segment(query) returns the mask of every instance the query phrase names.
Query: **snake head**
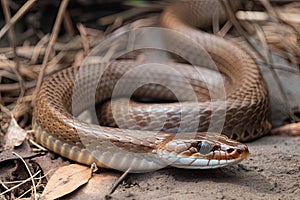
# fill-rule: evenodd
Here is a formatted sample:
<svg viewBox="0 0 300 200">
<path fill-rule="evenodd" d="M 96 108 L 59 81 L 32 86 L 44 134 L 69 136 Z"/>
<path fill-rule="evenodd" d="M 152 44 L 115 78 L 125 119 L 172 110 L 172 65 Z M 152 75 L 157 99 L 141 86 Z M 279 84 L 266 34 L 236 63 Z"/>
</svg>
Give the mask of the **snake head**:
<svg viewBox="0 0 300 200">
<path fill-rule="evenodd" d="M 194 139 L 175 139 L 168 141 L 158 147 L 157 153 L 159 156 L 172 166 L 182 168 L 205 169 L 222 167 L 232 165 L 238 163 L 244 159 L 248 156 L 249 152 L 247 145 L 238 142 L 230 139 L 225 136 L 215 133 L 210 134 L 198 133 Z"/>
</svg>

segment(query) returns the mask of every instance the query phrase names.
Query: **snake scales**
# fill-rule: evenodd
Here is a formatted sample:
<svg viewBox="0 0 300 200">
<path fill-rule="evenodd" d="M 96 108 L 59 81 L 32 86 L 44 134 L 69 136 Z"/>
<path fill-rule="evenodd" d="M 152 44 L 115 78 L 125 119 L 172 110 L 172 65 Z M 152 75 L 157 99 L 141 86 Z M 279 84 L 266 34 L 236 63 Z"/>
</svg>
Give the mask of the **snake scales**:
<svg viewBox="0 0 300 200">
<path fill-rule="evenodd" d="M 225 103 L 206 101 L 197 101 L 198 111 L 193 111 L 194 105 L 185 101 L 186 115 L 180 119 L 180 105 L 176 103 L 160 104 L 148 104 L 146 109 L 155 110 L 159 113 L 167 113 L 167 122 L 162 129 L 169 131 L 183 121 L 187 123 L 188 128 L 195 118 L 201 123 L 197 124 L 197 133 L 193 134 L 183 133 L 182 138 L 171 132 L 133 130 L 100 126 L 85 123 L 75 118 L 71 113 L 78 113 L 92 105 L 81 105 L 77 110 L 72 107 L 76 101 L 72 98 L 74 94 L 75 80 L 79 71 L 83 74 L 78 95 L 79 100 L 91 92 L 89 87 L 92 83 L 97 85 L 95 96 L 96 102 L 102 102 L 111 98 L 114 88 L 121 77 L 129 71 L 141 64 L 133 61 L 115 61 L 103 73 L 100 80 L 90 77 L 101 72 L 102 63 L 85 64 L 82 68 L 72 67 L 52 75 L 43 85 L 37 98 L 33 116 L 33 126 L 36 141 L 53 151 L 72 160 L 89 165 L 94 162 L 99 166 L 122 170 L 126 170 L 130 168 L 131 172 L 140 172 L 158 169 L 169 165 L 185 168 L 215 168 L 238 163 L 248 155 L 248 147 L 243 144 L 219 134 L 206 134 L 214 114 L 222 112 L 226 114 L 221 116 L 225 119 L 222 133 L 233 139 L 241 141 L 248 141 L 264 135 L 270 128 L 268 119 L 269 109 L 269 102 L 267 89 L 259 70 L 253 59 L 237 45 L 222 38 L 198 30 L 194 27 L 203 27 L 208 25 L 216 12 L 223 21 L 227 18 L 219 1 L 203 0 L 205 1 L 193 1 L 177 2 L 166 8 L 161 18 L 162 27 L 173 29 L 187 35 L 202 46 L 216 63 L 221 73 L 227 76 L 230 83 L 225 86 L 226 96 Z M 166 71 L 153 67 L 148 77 L 155 77 L 158 81 L 167 82 L 172 82 L 173 86 L 184 93 L 186 89 L 180 80 L 169 75 Z M 138 90 L 138 96 L 161 97 L 167 99 L 169 94 L 162 88 L 147 85 Z M 202 91 L 204 87 L 201 82 L 193 79 L 196 70 L 187 68 L 175 67 L 175 69 L 186 77 L 194 90 Z M 121 88 L 125 95 L 131 81 L 143 82 L 141 75 L 146 73 L 142 69 L 132 73 L 125 81 Z M 145 104 L 131 103 L 132 108 L 137 108 L 136 112 L 130 112 L 136 120 L 145 118 L 139 113 L 145 110 Z M 154 123 L 161 120 L 153 118 L 147 123 Z M 140 122 L 136 121 L 137 124 L 142 124 L 146 121 Z"/>
</svg>

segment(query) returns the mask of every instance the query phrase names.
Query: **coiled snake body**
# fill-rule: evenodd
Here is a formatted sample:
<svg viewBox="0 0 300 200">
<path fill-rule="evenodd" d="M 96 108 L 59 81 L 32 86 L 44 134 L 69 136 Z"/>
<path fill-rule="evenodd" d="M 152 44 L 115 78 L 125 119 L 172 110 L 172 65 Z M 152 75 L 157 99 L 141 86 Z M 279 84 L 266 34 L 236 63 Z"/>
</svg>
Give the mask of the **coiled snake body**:
<svg viewBox="0 0 300 200">
<path fill-rule="evenodd" d="M 102 75 L 100 80 L 90 78 L 101 71 L 101 64 L 87 64 L 81 68 L 77 67 L 68 68 L 51 76 L 43 85 L 37 98 L 33 116 L 33 128 L 35 132 L 35 139 L 49 149 L 63 156 L 75 161 L 86 164 L 90 164 L 94 162 L 99 166 L 123 170 L 129 169 L 133 172 L 140 172 L 158 169 L 169 165 L 185 168 L 214 168 L 234 164 L 245 158 L 248 154 L 247 146 L 219 134 L 207 134 L 202 132 L 206 132 L 215 113 L 225 112 L 222 116 L 225 120 L 222 133 L 231 138 L 241 141 L 246 141 L 254 139 L 263 135 L 270 129 L 268 118 L 269 110 L 269 102 L 267 89 L 259 70 L 253 59 L 246 52 L 236 45 L 222 38 L 196 30 L 195 26 L 200 27 L 208 25 L 216 12 L 223 20 L 226 14 L 218 1 L 205 0 L 203 1 L 194 1 L 176 2 L 166 9 L 162 15 L 162 26 L 173 29 L 190 37 L 204 48 L 216 63 L 221 73 L 227 76 L 230 83 L 225 86 L 226 96 L 225 104 L 220 105 L 218 100 L 212 103 L 208 101 L 198 102 L 199 111 L 193 111 L 193 104 L 185 103 L 187 110 L 187 115 L 181 119 L 189 124 L 194 119 L 201 120 L 196 130 L 200 132 L 192 135 L 187 133 L 181 138 L 170 132 L 132 130 L 92 125 L 78 120 L 71 113 L 78 113 L 92 105 L 84 105 L 75 111 L 73 106 L 76 100 L 72 99 L 78 71 L 82 70 L 83 77 L 80 91 L 78 95 L 83 99 L 90 91 L 89 87 L 91 83 L 98 85 L 95 95 L 96 102 L 102 102 L 110 98 L 118 81 L 124 74 L 140 64 L 136 62 L 122 61 L 117 61 L 111 64 L 108 69 Z M 180 105 L 175 103 L 146 105 L 158 112 L 167 113 L 168 118 L 163 130 L 168 130 L 178 126 L 178 119 L 180 115 Z M 182 83 L 164 71 L 156 71 L 153 67 L 148 77 L 155 77 L 159 80 L 170 81 L 180 90 Z M 165 90 L 146 86 L 137 93 L 141 96 L 153 93 L 157 96 L 166 97 Z M 204 86 L 198 86 L 193 78 L 194 70 L 178 68 L 175 69 L 187 77 L 195 90 L 200 89 Z M 140 115 L 141 110 L 145 110 L 143 104 L 135 106 L 140 109 L 130 114 L 137 120 L 137 124 L 145 124 L 145 118 Z M 141 81 L 140 75 L 146 73 L 142 71 L 132 72 L 131 77 L 127 78 L 124 82 Z M 154 124 L 159 120 L 152 117 L 148 123 Z M 122 84 L 122 91 L 126 91 L 129 86 Z M 144 121 L 138 123 L 138 118 Z"/>
</svg>

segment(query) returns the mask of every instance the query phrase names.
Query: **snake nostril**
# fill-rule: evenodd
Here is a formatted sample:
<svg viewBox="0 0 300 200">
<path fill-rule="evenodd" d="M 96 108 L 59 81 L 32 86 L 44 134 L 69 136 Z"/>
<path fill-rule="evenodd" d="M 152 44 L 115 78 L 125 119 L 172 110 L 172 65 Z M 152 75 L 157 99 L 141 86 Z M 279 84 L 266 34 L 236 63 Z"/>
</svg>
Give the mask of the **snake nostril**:
<svg viewBox="0 0 300 200">
<path fill-rule="evenodd" d="M 231 148 L 227 150 L 227 153 L 231 155 L 232 157 L 237 158 L 235 157 L 240 157 L 243 153 L 244 152 L 240 149 L 237 149 Z"/>
<path fill-rule="evenodd" d="M 242 151 L 239 149 L 238 149 L 235 151 L 239 154 L 242 154 Z"/>
</svg>

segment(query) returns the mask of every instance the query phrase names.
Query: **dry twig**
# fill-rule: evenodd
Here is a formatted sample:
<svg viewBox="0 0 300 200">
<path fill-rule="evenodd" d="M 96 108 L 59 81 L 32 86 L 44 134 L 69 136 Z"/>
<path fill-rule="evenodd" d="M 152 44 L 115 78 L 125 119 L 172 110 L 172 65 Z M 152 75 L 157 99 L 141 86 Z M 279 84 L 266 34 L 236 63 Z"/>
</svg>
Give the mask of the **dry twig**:
<svg viewBox="0 0 300 200">
<path fill-rule="evenodd" d="M 63 0 L 61 3 L 56 19 L 52 33 L 50 37 L 50 40 L 48 45 L 46 51 L 41 68 L 37 82 L 35 93 L 36 95 L 39 90 L 41 86 L 43 78 L 44 78 L 45 70 L 47 66 L 48 61 L 53 50 L 53 47 L 58 35 L 60 29 L 61 21 L 62 23 L 64 13 L 69 2 L 69 0 Z"/>
<path fill-rule="evenodd" d="M 33 6 L 36 1 L 37 0 L 28 0 L 19 10 L 5 25 L 0 31 L 0 40 L 4 35 L 18 20 Z"/>
</svg>

